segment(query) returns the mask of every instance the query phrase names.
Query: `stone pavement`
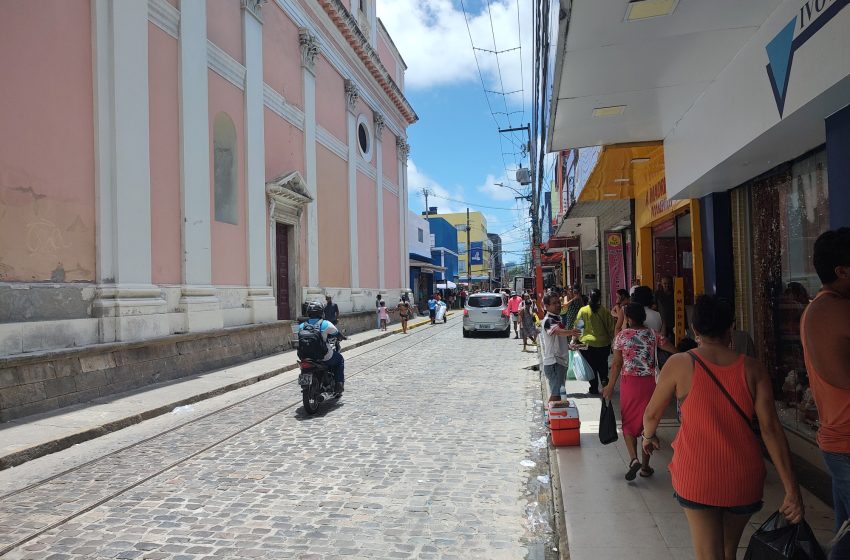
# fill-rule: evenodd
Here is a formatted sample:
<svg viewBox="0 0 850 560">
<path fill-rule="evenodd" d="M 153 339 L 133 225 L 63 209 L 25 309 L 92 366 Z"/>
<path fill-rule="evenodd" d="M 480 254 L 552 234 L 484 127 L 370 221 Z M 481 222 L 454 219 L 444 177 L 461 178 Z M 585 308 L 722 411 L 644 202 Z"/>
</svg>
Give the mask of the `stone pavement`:
<svg viewBox="0 0 850 560">
<path fill-rule="evenodd" d="M 77 405 L 0 424 L 0 469 L 21 464 L 33 459 L 172 411 L 178 407 L 183 407 L 263 380 L 296 369 L 295 351 L 289 351 L 223 369 L 208 372 L 122 394 L 100 398 L 83 405 Z M 343 345 L 342 352 L 348 352 L 361 346 L 401 332 L 401 327 L 393 324 L 387 333 L 376 329 L 350 335 Z M 426 317 L 411 320 L 408 327 L 415 328 L 426 324 L 430 321 Z"/>
<path fill-rule="evenodd" d="M 575 397 L 581 416 L 581 448 L 560 448 L 556 450 L 570 560 L 619 560 L 630 557 L 663 560 L 694 559 L 688 526 L 681 508 L 673 498 L 670 476 L 667 466 L 672 457 L 670 445 L 678 426 L 675 417 L 663 420 L 658 432 L 664 446 L 654 454 L 651 465 L 655 468 L 655 474 L 648 478 L 637 477 L 632 483 L 624 480 L 629 460 L 622 438 L 616 443 L 602 445 L 598 438 L 598 430 L 601 399 L 584 396 L 588 383 L 569 380 L 565 387 L 571 399 Z M 784 494 L 775 470 L 767 463 L 768 469 L 763 510 L 753 517 L 743 536 L 738 555 L 741 559 L 750 536 L 779 506 Z M 821 542 L 828 542 L 832 538 L 833 510 L 809 492 L 803 489 L 806 518 Z"/>
<path fill-rule="evenodd" d="M 301 558 L 410 558 L 433 559 L 503 558 L 556 558 L 548 496 L 549 478 L 538 376 L 525 368 L 534 364 L 534 355 L 519 352 L 515 340 L 492 338 L 461 339 L 460 322 L 455 316 L 447 325 L 428 326 L 362 347 L 346 356 L 347 378 L 345 397 L 313 417 L 302 416 L 299 387 L 279 376 L 240 390 L 256 393 L 217 410 L 186 416 L 191 419 L 106 453 L 96 452 L 121 431 L 0 473 L 0 554 L 10 558 Z M 172 419 L 167 415 L 126 430 Z M 71 469 L 62 473 L 64 455 L 71 457 Z"/>
</svg>

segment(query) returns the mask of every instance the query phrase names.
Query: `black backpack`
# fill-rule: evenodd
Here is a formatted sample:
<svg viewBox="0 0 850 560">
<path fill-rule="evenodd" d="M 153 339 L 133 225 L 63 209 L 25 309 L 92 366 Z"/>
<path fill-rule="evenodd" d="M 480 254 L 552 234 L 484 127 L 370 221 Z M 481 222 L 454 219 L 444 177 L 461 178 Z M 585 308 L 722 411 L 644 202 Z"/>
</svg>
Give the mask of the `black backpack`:
<svg viewBox="0 0 850 560">
<path fill-rule="evenodd" d="M 313 324 L 307 322 L 304 323 L 298 333 L 298 338 L 297 355 L 300 360 L 315 360 L 319 361 L 324 360 L 328 350 L 327 344 L 322 335 L 321 326 L 323 321 Z"/>
</svg>

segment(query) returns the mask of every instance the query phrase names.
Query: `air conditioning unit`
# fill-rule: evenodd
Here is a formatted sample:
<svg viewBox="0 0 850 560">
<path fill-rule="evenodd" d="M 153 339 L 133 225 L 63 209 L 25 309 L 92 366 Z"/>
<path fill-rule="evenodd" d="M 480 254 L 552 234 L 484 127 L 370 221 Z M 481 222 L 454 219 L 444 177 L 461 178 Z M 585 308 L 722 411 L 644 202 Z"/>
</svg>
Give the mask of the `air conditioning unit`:
<svg viewBox="0 0 850 560">
<path fill-rule="evenodd" d="M 529 168 L 519 168 L 516 172 L 516 181 L 522 185 L 526 185 L 531 184 L 531 174 Z"/>
</svg>

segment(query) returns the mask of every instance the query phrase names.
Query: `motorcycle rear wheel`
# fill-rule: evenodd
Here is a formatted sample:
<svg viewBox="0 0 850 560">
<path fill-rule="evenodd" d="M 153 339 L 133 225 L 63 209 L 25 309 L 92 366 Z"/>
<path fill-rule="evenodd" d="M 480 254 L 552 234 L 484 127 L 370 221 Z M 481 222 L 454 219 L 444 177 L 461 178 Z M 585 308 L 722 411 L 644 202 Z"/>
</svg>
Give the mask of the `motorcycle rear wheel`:
<svg viewBox="0 0 850 560">
<path fill-rule="evenodd" d="M 320 388 L 315 381 L 309 386 L 302 388 L 302 397 L 304 409 L 308 415 L 312 415 L 318 412 L 320 404 L 318 399 Z"/>
</svg>

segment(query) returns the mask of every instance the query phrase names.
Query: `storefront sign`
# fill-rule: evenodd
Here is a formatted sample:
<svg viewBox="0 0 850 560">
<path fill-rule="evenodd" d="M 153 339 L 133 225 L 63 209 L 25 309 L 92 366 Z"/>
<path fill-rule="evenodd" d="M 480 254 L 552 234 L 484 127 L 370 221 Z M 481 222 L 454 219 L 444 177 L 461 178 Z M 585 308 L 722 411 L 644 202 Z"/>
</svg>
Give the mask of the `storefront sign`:
<svg viewBox="0 0 850 560">
<path fill-rule="evenodd" d="M 765 47 L 769 62 L 766 69 L 780 117 L 783 115 L 784 107 L 794 53 L 838 13 L 849 4 L 850 0 L 805 0 L 798 13 Z"/>
<path fill-rule="evenodd" d="M 483 242 L 472 242 L 470 252 L 470 265 L 483 265 Z"/>
<path fill-rule="evenodd" d="M 617 294 L 617 290 L 627 288 L 626 283 L 623 234 L 620 232 L 606 232 L 606 251 L 607 251 L 611 307 L 616 304 Z"/>
<path fill-rule="evenodd" d="M 673 201 L 667 199 L 666 186 L 666 179 L 662 179 L 647 190 L 645 197 L 645 204 L 650 210 L 651 216 L 653 219 L 663 214 L 671 209 L 673 205 Z"/>
<path fill-rule="evenodd" d="M 686 324 L 684 279 L 681 277 L 674 277 L 674 292 L 675 322 L 674 331 L 674 335 L 677 343 L 686 336 Z"/>
</svg>

